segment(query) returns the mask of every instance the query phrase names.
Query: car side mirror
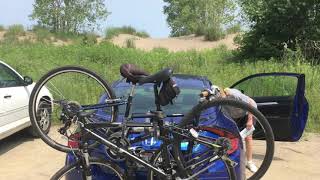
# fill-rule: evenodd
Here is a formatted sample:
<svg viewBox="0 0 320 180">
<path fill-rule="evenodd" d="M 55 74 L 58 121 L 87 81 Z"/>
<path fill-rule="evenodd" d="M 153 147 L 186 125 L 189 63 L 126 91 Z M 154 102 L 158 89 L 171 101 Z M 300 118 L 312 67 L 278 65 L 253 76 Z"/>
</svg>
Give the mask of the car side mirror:
<svg viewBox="0 0 320 180">
<path fill-rule="evenodd" d="M 28 76 L 24 76 L 24 83 L 26 86 L 32 84 L 33 82 L 32 78 Z"/>
</svg>

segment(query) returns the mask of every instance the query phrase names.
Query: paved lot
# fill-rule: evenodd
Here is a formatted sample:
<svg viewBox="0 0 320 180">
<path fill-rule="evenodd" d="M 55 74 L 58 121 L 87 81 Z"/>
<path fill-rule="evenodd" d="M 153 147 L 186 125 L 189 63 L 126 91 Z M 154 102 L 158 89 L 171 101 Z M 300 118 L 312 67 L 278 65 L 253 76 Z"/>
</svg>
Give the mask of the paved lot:
<svg viewBox="0 0 320 180">
<path fill-rule="evenodd" d="M 20 132 L 1 141 L 0 142 L 0 180 L 48 180 L 57 170 L 63 166 L 64 162 L 65 154 L 54 150 L 45 144 L 39 139 L 34 139 L 24 132 Z M 297 180 L 304 179 L 313 180 L 320 179 L 320 153 L 320 134 L 308 134 L 299 142 L 291 143 L 277 142 L 275 156 L 274 160 L 270 169 L 263 179 L 269 180 L 286 179 Z"/>
</svg>

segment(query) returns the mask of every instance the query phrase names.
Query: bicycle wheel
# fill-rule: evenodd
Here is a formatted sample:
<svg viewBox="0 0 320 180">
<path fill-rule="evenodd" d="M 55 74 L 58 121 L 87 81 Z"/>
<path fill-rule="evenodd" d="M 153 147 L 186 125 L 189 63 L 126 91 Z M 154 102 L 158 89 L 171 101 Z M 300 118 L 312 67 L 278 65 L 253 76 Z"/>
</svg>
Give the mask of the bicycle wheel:
<svg viewBox="0 0 320 180">
<path fill-rule="evenodd" d="M 220 157 L 216 156 L 214 151 L 209 152 L 209 149 L 203 149 L 203 151 L 191 154 L 184 154 L 180 156 L 183 157 L 185 172 L 179 171 L 177 163 L 173 157 L 172 151 L 168 151 L 170 160 L 169 167 L 164 162 L 163 151 L 160 149 L 152 156 L 151 161 L 152 165 L 161 169 L 165 172 L 170 170 L 174 179 L 178 178 L 182 179 L 186 178 L 197 179 L 217 179 L 236 180 L 235 172 L 233 167 L 223 159 Z M 164 179 L 157 175 L 154 171 L 150 170 L 148 172 L 148 180 L 157 180 Z M 193 151 L 200 147 L 194 146 Z M 204 157 L 201 155 L 205 153 Z"/>
<path fill-rule="evenodd" d="M 252 155 L 252 161 L 254 162 L 258 169 L 255 173 L 251 173 L 247 168 L 243 173 L 243 167 L 238 167 L 246 163 L 245 158 L 240 158 L 239 166 L 235 169 L 240 175 L 240 173 L 244 174 L 250 180 L 254 180 L 261 179 L 268 169 L 272 161 L 274 153 L 274 138 L 272 130 L 267 120 L 260 111 L 246 103 L 238 101 L 231 99 L 223 98 L 225 99 L 217 99 L 210 101 L 205 102 L 198 105 L 193 108 L 183 119 L 179 125 L 180 127 L 184 127 L 191 123 L 197 122 L 200 126 L 210 126 L 214 124 L 225 127 L 231 129 L 235 132 L 239 132 L 242 130 L 241 127 L 237 127 L 236 123 L 239 119 L 232 114 L 235 112 L 242 112 L 246 116 L 249 112 L 254 116 L 256 130 L 252 133 L 254 138 L 252 142 L 253 144 L 251 147 L 253 153 L 248 153 Z M 244 145 L 242 145 L 242 150 L 245 154 L 246 157 L 247 155 L 244 149 Z M 241 141 L 241 137 L 239 136 L 239 137 Z"/>
<path fill-rule="evenodd" d="M 91 159 L 90 157 L 89 162 L 89 166 L 91 174 L 91 180 L 105 179 L 112 180 L 124 180 L 124 174 L 121 168 L 120 168 L 115 164 L 111 162 L 101 159 Z M 64 180 L 73 179 L 82 180 L 86 180 L 80 161 L 77 162 L 66 166 L 65 166 L 57 172 L 52 176 L 51 180 Z"/>
<path fill-rule="evenodd" d="M 43 141 L 57 150 L 65 152 L 69 152 L 72 150 L 77 150 L 77 148 L 74 144 L 79 138 L 77 134 L 79 130 L 78 124 L 71 118 L 75 118 L 78 111 L 86 105 L 91 105 L 105 103 L 105 99 L 114 99 L 115 95 L 113 91 L 105 80 L 95 73 L 87 69 L 81 67 L 67 66 L 51 70 L 40 79 L 36 84 L 31 94 L 29 104 L 29 112 L 30 118 L 33 128 Z M 115 121 L 117 114 L 117 107 L 106 107 L 105 108 L 89 110 L 91 112 L 90 119 L 96 121 Z M 39 114 L 40 107 L 38 102 L 43 102 L 43 101 L 50 105 L 50 111 L 46 111 L 46 116 L 50 117 L 50 122 L 51 126 L 46 125 L 43 120 Z M 67 119 L 66 114 L 64 107 L 66 103 L 70 109 Z M 73 142 L 73 147 L 69 143 L 71 139 Z M 42 127 L 47 127 L 45 132 Z M 47 97 L 43 95 L 47 93 Z"/>
</svg>

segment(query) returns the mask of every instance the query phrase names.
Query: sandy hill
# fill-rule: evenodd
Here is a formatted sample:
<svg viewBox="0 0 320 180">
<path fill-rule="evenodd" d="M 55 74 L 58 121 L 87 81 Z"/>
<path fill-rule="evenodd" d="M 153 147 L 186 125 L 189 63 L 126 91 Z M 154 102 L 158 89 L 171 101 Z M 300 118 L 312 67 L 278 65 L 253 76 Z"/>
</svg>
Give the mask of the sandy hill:
<svg viewBox="0 0 320 180">
<path fill-rule="evenodd" d="M 228 35 L 223 39 L 216 41 L 206 41 L 205 42 L 204 37 L 195 37 L 194 35 L 178 37 L 160 38 L 142 38 L 131 35 L 124 34 L 120 34 L 119 36 L 114 37 L 111 41 L 115 44 L 121 47 L 125 47 L 126 45 L 126 41 L 131 38 L 134 42 L 136 47 L 137 48 L 145 50 L 152 50 L 153 48 L 157 48 L 162 47 L 174 52 L 180 51 L 184 51 L 193 49 L 196 50 L 200 50 L 212 48 L 215 48 L 221 45 L 225 45 L 229 49 L 236 49 L 237 47 L 234 43 L 233 39 L 236 35 L 237 34 L 232 34 Z"/>
<path fill-rule="evenodd" d="M 131 39 L 134 43 L 136 48 L 148 51 L 157 48 L 165 48 L 173 52 L 191 50 L 202 50 L 206 49 L 215 48 L 219 46 L 224 45 L 229 49 L 235 49 L 238 47 L 234 43 L 233 39 L 237 34 L 232 34 L 228 35 L 223 39 L 216 41 L 205 41 L 203 37 L 197 37 L 193 35 L 187 36 L 178 37 L 158 38 L 143 38 L 127 34 L 121 34 L 111 39 L 111 42 L 121 47 L 126 47 L 126 40 Z M 66 41 L 67 40 L 62 40 L 53 36 L 45 40 L 45 42 L 50 43 L 57 46 L 68 45 L 73 43 L 71 39 Z M 28 40 L 32 42 L 36 42 L 38 37 L 32 32 L 26 31 L 25 35 L 18 37 L 19 41 Z M 4 35 L 7 31 L 0 31 L 0 41 L 4 39 Z M 97 37 L 98 43 L 105 41 L 105 39 L 101 37 Z"/>
<path fill-rule="evenodd" d="M 60 46 L 73 44 L 71 40 L 62 40 L 57 38 L 53 36 L 51 36 L 44 40 L 45 42 L 50 43 L 56 46 Z M 34 33 L 29 31 L 25 31 L 25 33 L 26 34 L 17 36 L 17 39 L 20 41 L 26 41 L 33 42 L 33 43 L 38 41 L 37 38 L 37 37 Z M 4 40 L 5 39 L 5 35 L 6 31 L 0 31 L 0 41 Z"/>
</svg>

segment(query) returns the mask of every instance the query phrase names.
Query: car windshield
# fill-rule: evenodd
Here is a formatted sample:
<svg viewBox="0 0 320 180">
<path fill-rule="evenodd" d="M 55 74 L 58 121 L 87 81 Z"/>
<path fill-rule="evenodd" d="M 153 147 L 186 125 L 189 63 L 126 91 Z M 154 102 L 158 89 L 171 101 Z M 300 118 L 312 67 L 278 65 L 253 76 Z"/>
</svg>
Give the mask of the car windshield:
<svg viewBox="0 0 320 180">
<path fill-rule="evenodd" d="M 194 106 L 198 103 L 200 90 L 199 88 L 189 87 L 180 87 L 181 91 L 177 98 L 173 99 L 173 104 L 168 104 L 167 106 L 163 106 L 162 109 L 167 115 L 172 114 L 184 114 L 188 112 Z M 135 94 L 133 100 L 131 112 L 134 113 L 145 113 L 151 110 L 156 110 L 154 94 L 152 85 L 145 85 L 143 86 L 137 86 L 135 90 Z M 130 91 L 130 86 L 122 86 L 120 87 L 115 87 L 115 90 L 117 97 L 127 97 Z M 125 106 L 120 106 L 119 111 L 120 114 L 124 114 L 125 110 Z"/>
</svg>

